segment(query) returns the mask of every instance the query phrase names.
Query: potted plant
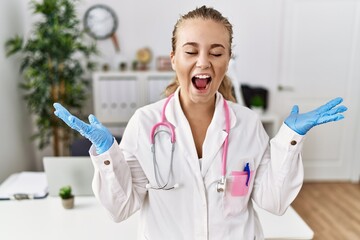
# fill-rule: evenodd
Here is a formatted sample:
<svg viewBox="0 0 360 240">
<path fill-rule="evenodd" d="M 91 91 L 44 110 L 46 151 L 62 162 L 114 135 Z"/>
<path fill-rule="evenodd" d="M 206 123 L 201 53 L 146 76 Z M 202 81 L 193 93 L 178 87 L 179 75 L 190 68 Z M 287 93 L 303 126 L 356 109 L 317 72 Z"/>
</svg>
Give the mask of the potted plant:
<svg viewBox="0 0 360 240">
<path fill-rule="evenodd" d="M 59 192 L 59 196 L 60 196 L 62 200 L 62 204 L 65 209 L 70 209 L 74 207 L 74 195 L 72 194 L 72 190 L 71 186 L 67 185 L 69 186 L 65 186 L 61 188 L 60 188 Z"/>
<path fill-rule="evenodd" d="M 80 27 L 80 22 L 77 17 L 74 4 L 75 0 L 32 0 L 31 5 L 34 15 L 41 15 L 38 22 L 34 24 L 31 33 L 25 39 L 17 35 L 5 43 L 7 57 L 16 53 L 21 53 L 21 65 L 20 70 L 23 74 L 25 80 L 19 85 L 25 90 L 25 98 L 30 113 L 34 114 L 37 127 L 37 129 L 32 139 L 39 139 L 38 146 L 40 150 L 52 143 L 54 156 L 68 155 L 73 131 L 62 123 L 53 113 L 53 103 L 57 101 L 79 116 L 82 116 L 81 111 L 87 97 L 89 82 L 84 76 L 86 70 L 94 70 L 95 64 L 89 59 L 98 52 L 94 43 L 86 44 L 84 37 L 84 32 Z"/>
<path fill-rule="evenodd" d="M 250 101 L 250 108 L 256 112 L 260 114 L 262 114 L 264 111 L 265 102 L 263 98 L 259 95 L 256 95 L 252 96 L 252 97 Z"/>
</svg>

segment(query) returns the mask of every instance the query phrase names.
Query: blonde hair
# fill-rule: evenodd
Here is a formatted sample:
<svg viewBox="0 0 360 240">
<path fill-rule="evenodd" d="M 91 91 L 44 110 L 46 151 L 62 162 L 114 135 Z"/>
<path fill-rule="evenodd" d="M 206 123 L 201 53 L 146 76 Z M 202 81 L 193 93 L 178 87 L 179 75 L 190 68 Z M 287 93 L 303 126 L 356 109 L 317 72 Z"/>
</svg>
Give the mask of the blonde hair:
<svg viewBox="0 0 360 240">
<path fill-rule="evenodd" d="M 173 30 L 172 35 L 172 50 L 174 53 L 176 49 L 177 35 L 177 31 L 182 22 L 189 19 L 196 19 L 201 18 L 205 20 L 212 20 L 218 23 L 222 23 L 227 30 L 229 34 L 229 56 L 232 56 L 232 50 L 231 48 L 232 44 L 233 32 L 231 23 L 229 22 L 227 18 L 223 17 L 221 13 L 213 8 L 204 6 L 191 11 L 186 14 L 181 16 L 176 23 Z M 232 93 L 232 85 L 231 81 L 228 76 L 225 75 L 218 90 L 223 96 L 226 99 L 231 101 L 236 102 L 236 101 Z M 165 95 L 168 96 L 175 92 L 179 85 L 177 75 L 174 81 L 167 86 L 165 90 Z"/>
</svg>

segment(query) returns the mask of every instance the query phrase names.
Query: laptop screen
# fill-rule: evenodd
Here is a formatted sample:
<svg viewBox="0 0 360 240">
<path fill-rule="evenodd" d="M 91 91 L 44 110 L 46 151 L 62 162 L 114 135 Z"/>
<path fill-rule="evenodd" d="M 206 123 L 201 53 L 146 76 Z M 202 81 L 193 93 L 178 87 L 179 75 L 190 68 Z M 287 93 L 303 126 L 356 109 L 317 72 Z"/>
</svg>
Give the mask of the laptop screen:
<svg viewBox="0 0 360 240">
<path fill-rule="evenodd" d="M 90 157 L 76 157 L 72 156 L 68 157 L 56 157 L 52 156 L 50 157 L 43 157 L 44 169 L 48 183 L 48 190 L 50 196 L 58 196 L 59 191 L 61 187 L 68 185 L 72 186 L 72 191 L 75 196 L 88 196 L 93 195 L 92 186 L 92 181 L 94 170 Z"/>
</svg>

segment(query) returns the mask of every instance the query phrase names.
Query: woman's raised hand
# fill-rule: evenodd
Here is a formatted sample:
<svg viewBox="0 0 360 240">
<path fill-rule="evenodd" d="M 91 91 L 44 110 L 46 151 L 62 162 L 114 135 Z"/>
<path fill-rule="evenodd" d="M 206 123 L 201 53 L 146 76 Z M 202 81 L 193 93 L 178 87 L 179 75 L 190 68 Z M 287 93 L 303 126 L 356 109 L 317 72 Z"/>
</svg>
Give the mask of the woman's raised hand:
<svg viewBox="0 0 360 240">
<path fill-rule="evenodd" d="M 71 114 L 68 110 L 58 103 L 53 104 L 55 110 L 54 114 L 65 122 L 68 126 L 77 131 L 83 136 L 91 141 L 94 146 L 95 146 L 97 154 L 101 154 L 109 149 L 113 143 L 114 139 L 112 135 L 109 130 L 100 123 L 95 116 L 91 114 L 88 118 L 90 125 L 84 122 Z"/>
<path fill-rule="evenodd" d="M 343 99 L 339 97 L 330 101 L 324 105 L 312 111 L 303 114 L 299 114 L 299 109 L 297 105 L 294 106 L 289 116 L 285 120 L 285 124 L 300 135 L 304 135 L 314 126 L 329 122 L 336 121 L 343 119 L 345 117 L 341 113 L 345 112 L 348 108 L 342 105 L 338 106 L 343 100 Z"/>
</svg>

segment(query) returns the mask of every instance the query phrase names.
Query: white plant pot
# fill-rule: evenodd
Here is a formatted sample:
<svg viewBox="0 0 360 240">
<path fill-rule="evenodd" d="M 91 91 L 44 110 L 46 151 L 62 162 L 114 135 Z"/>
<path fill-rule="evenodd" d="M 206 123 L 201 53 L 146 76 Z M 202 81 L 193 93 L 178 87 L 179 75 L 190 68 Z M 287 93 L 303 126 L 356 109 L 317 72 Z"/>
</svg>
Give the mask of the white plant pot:
<svg viewBox="0 0 360 240">
<path fill-rule="evenodd" d="M 67 199 L 60 199 L 62 200 L 62 204 L 65 209 L 72 209 L 74 206 L 74 197 Z"/>
</svg>

